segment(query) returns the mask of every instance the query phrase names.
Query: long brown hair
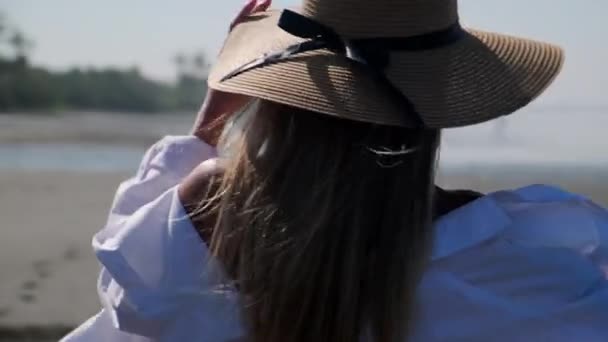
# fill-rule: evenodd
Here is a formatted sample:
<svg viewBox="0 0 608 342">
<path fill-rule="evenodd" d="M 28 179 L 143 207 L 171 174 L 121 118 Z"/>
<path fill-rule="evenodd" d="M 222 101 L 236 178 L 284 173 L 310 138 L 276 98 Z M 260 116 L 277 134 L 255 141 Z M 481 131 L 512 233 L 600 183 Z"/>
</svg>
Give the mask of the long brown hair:
<svg viewBox="0 0 608 342">
<path fill-rule="evenodd" d="M 243 313 L 248 331 L 248 340 L 255 342 L 354 342 L 364 336 L 368 341 L 379 342 L 403 341 L 407 334 L 412 312 L 415 290 L 429 250 L 433 187 L 439 132 L 435 130 L 416 130 L 343 120 L 312 112 L 257 100 L 239 130 L 231 135 L 232 141 L 226 171 L 216 182 L 200 210 L 202 222 L 215 221 L 202 230 L 213 255 L 221 261 L 243 300 Z"/>
</svg>

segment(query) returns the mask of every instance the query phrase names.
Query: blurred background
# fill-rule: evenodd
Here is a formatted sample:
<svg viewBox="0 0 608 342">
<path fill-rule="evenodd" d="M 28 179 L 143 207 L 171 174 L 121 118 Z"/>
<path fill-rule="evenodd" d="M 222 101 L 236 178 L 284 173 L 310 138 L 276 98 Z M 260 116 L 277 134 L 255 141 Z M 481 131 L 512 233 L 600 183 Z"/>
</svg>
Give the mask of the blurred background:
<svg viewBox="0 0 608 342">
<path fill-rule="evenodd" d="M 99 309 L 95 288 L 98 267 L 89 247 L 92 235 L 102 227 L 116 186 L 133 171 L 146 147 L 164 135 L 186 133 L 206 91 L 206 73 L 220 47 L 229 23 L 243 0 L 114 0 L 96 1 L 74 0 L 0 0 L 0 341 L 52 341 Z M 461 0 L 461 15 L 464 25 L 554 42 L 566 48 L 567 62 L 562 75 L 543 97 L 513 116 L 482 125 L 445 132 L 439 181 L 449 188 L 470 188 L 486 192 L 533 183 L 548 183 L 585 194 L 601 204 L 608 205 L 608 102 L 606 94 L 608 87 L 608 49 L 606 45 L 608 1 L 600 0 L 510 0 Z M 275 7 L 297 6 L 297 0 L 275 1 Z"/>
</svg>

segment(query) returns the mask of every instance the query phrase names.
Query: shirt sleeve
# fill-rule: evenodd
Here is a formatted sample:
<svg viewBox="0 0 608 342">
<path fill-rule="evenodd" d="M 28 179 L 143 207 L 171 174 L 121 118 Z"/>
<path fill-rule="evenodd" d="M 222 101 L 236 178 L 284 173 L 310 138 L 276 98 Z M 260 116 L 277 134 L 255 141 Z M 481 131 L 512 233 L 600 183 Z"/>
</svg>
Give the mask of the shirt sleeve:
<svg viewBox="0 0 608 342">
<path fill-rule="evenodd" d="M 144 205 L 154 200 L 168 190 L 179 184 L 181 180 L 189 174 L 196 166 L 205 161 L 217 157 L 216 149 L 193 136 L 168 136 L 153 145 L 145 154 L 134 176 L 120 185 L 116 193 L 110 214 L 110 219 L 119 216 L 129 216 Z"/>
<path fill-rule="evenodd" d="M 194 137 L 167 137 L 156 144 L 146 153 L 135 176 L 121 184 L 118 188 L 106 226 L 93 237 L 93 248 L 103 267 L 98 282 L 98 291 L 103 310 L 66 337 L 63 341 L 173 341 L 178 326 L 180 331 L 190 330 L 216 337 L 213 341 L 224 341 L 240 334 L 237 298 L 232 289 L 222 287 L 225 278 L 221 268 L 209 255 L 207 248 L 194 228 L 177 195 L 177 186 L 183 178 L 202 162 L 217 157 L 215 149 Z"/>
</svg>

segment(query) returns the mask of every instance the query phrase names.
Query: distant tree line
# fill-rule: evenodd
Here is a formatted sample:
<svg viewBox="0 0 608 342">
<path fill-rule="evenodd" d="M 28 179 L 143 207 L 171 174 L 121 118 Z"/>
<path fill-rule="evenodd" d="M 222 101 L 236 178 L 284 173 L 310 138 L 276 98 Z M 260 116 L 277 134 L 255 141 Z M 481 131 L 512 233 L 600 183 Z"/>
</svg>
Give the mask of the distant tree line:
<svg viewBox="0 0 608 342">
<path fill-rule="evenodd" d="M 190 57 L 180 53 L 175 59 L 178 75 L 176 82 L 172 83 L 159 82 L 146 78 L 135 68 L 123 70 L 117 69 L 74 68 L 64 72 L 55 72 L 31 65 L 28 56 L 34 44 L 21 32 L 9 26 L 5 17 L 0 12 L 0 112 L 13 111 L 40 111 L 72 109 L 141 112 L 153 112 L 183 110 L 197 110 L 206 91 L 207 62 L 203 54 L 196 54 Z"/>
</svg>

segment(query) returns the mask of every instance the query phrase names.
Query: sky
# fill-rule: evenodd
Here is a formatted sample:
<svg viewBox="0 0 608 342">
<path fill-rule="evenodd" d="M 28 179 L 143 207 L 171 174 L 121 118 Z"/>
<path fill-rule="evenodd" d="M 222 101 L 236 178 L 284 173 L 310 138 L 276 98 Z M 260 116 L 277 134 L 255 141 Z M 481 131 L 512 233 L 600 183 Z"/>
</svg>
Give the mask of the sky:
<svg viewBox="0 0 608 342">
<path fill-rule="evenodd" d="M 190 53 L 203 50 L 213 59 L 225 37 L 228 23 L 245 0 L 24 0 L 0 0 L 0 9 L 12 24 L 24 31 L 36 44 L 31 55 L 33 63 L 59 70 L 74 66 L 119 67 L 138 66 L 142 72 L 153 78 L 168 80 L 174 77 L 175 69 L 172 59 L 179 52 Z M 608 106 L 608 43 L 608 24 L 604 21 L 608 8 L 607 0 L 461 0 L 460 5 L 461 20 L 465 26 L 545 40 L 561 45 L 566 49 L 567 61 L 563 72 L 549 92 L 542 99 L 543 103 L 551 105 L 596 106 Z M 298 0 L 275 0 L 274 7 L 278 8 L 298 5 Z"/>
</svg>

